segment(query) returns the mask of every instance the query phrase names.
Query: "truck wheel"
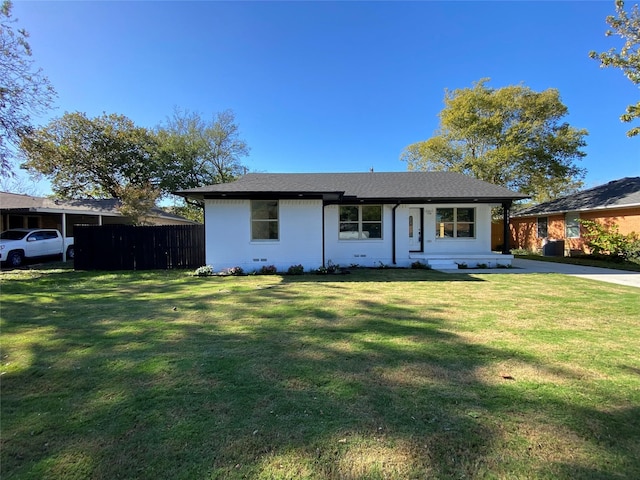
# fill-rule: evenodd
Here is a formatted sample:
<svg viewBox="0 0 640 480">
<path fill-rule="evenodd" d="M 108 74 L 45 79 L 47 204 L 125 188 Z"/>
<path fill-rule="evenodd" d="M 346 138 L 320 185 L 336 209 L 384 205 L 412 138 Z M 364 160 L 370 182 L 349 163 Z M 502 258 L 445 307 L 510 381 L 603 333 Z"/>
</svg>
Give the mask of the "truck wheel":
<svg viewBox="0 0 640 480">
<path fill-rule="evenodd" d="M 22 253 L 18 251 L 13 251 L 15 252 L 10 252 L 7 259 L 8 263 L 13 267 L 18 267 L 22 265 L 23 261 L 23 255 Z"/>
<path fill-rule="evenodd" d="M 73 260 L 75 257 L 75 251 L 74 246 L 69 246 L 67 249 L 67 259 L 69 259 Z"/>
</svg>

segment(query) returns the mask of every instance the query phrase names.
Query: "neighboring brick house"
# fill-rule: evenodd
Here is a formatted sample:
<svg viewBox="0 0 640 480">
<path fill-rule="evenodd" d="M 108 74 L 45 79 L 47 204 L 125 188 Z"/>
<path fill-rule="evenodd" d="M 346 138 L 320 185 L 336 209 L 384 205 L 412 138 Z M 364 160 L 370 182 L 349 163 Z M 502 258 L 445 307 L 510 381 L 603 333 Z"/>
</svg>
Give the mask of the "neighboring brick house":
<svg viewBox="0 0 640 480">
<path fill-rule="evenodd" d="M 617 180 L 552 201 L 533 206 L 512 215 L 510 223 L 513 247 L 534 251 L 543 251 L 552 243 L 559 245 L 565 255 L 578 251 L 586 251 L 579 220 L 588 220 L 597 221 L 605 225 L 617 225 L 621 234 L 636 232 L 640 233 L 640 177 L 628 177 Z M 551 255 L 553 249 L 548 249 Z"/>
</svg>

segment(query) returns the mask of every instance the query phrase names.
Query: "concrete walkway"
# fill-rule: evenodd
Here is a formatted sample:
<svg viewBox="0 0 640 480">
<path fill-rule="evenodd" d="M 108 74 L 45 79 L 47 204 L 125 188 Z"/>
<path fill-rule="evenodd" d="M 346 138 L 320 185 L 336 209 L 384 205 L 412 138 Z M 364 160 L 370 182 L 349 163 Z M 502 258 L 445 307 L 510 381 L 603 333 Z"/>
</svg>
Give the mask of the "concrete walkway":
<svg viewBox="0 0 640 480">
<path fill-rule="evenodd" d="M 502 274 L 551 273 L 560 274 L 593 280 L 640 288 L 640 272 L 634 272 L 596 267 L 592 267 L 568 264 L 514 258 L 512 262 L 513 268 L 507 269 L 441 270 L 450 273 L 476 273 L 480 274 L 491 273 Z"/>
<path fill-rule="evenodd" d="M 521 269 L 529 273 L 556 273 L 599 281 L 640 288 L 640 272 L 635 272 L 596 267 L 584 266 L 551 262 L 528 260 L 515 258 L 512 263 L 515 270 Z"/>
</svg>

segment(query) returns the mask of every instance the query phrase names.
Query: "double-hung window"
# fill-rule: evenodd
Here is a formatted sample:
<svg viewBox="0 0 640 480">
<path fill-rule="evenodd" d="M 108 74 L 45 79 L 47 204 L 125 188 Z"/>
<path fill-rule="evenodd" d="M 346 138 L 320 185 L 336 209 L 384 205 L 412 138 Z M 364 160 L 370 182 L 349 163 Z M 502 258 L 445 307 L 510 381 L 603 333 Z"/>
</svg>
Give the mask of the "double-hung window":
<svg viewBox="0 0 640 480">
<path fill-rule="evenodd" d="M 580 219 L 579 213 L 567 213 L 565 218 L 566 238 L 580 238 L 580 228 L 579 217 Z"/>
<path fill-rule="evenodd" d="M 356 205 L 354 206 L 340 206 L 339 219 L 339 239 L 343 240 L 354 239 L 382 239 L 382 206 L 378 205 Z"/>
<path fill-rule="evenodd" d="M 468 208 L 451 207 L 447 208 L 436 208 L 436 238 L 475 238 L 475 208 Z"/>
<path fill-rule="evenodd" d="M 540 238 L 547 238 L 548 236 L 548 218 L 546 217 L 538 217 L 537 220 L 537 237 Z"/>
<path fill-rule="evenodd" d="M 278 200 L 251 200 L 251 240 L 279 240 L 279 209 Z"/>
</svg>

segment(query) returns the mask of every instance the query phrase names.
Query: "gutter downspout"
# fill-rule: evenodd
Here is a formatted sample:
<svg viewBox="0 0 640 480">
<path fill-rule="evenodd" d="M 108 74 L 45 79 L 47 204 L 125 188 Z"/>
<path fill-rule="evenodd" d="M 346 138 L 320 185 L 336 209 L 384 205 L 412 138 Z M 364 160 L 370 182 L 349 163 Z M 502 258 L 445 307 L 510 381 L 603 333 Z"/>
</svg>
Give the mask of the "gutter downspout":
<svg viewBox="0 0 640 480">
<path fill-rule="evenodd" d="M 397 265 L 396 256 L 396 209 L 400 206 L 400 202 L 398 200 L 396 204 L 393 208 L 392 211 L 392 261 L 393 265 Z"/>
<path fill-rule="evenodd" d="M 325 231 L 325 208 L 326 206 L 324 201 L 322 201 L 322 266 L 325 267 L 325 236 L 326 238 Z"/>
<path fill-rule="evenodd" d="M 510 221 L 510 209 L 512 204 L 511 200 L 507 202 L 503 202 L 502 206 L 503 208 L 503 245 L 502 254 L 510 254 L 510 231 L 509 227 Z"/>
</svg>

